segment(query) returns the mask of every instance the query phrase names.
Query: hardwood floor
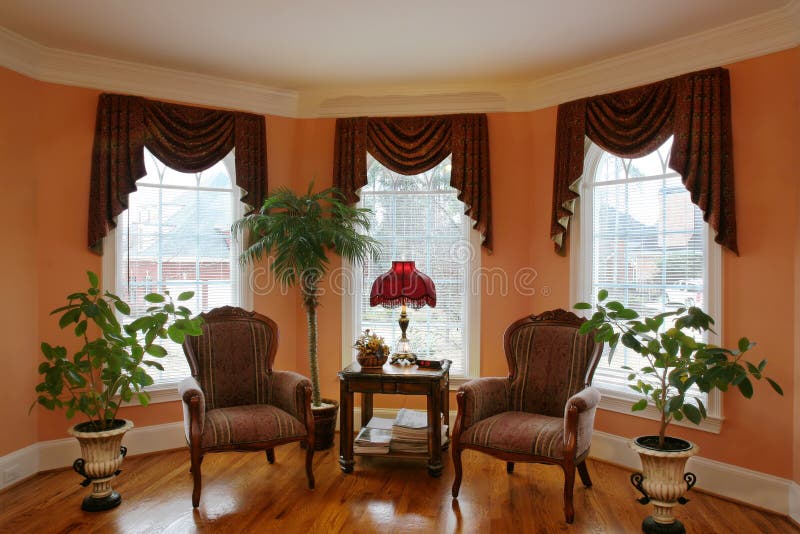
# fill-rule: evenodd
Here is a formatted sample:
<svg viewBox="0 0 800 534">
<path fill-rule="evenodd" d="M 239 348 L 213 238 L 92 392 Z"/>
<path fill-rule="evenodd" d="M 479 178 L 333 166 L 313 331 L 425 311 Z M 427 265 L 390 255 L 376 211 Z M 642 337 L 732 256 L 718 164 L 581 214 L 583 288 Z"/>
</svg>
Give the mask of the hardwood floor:
<svg viewBox="0 0 800 534">
<path fill-rule="evenodd" d="M 514 474 L 507 474 L 505 463 L 471 451 L 463 452 L 464 478 L 457 502 L 449 495 L 454 474 L 449 453 L 440 479 L 429 478 L 423 461 L 357 457 L 354 473 L 345 476 L 338 467 L 338 442 L 332 449 L 315 453 L 316 490 L 308 490 L 304 473 L 304 452 L 295 444 L 276 448 L 276 463 L 270 466 L 262 453 L 208 454 L 203 464 L 203 492 L 198 510 L 191 507 L 192 478 L 189 472 L 189 449 L 126 458 L 114 486 L 123 496 L 122 506 L 107 512 L 85 513 L 78 506 L 89 490 L 79 486 L 80 477 L 71 470 L 43 473 L 0 493 L 0 533 L 101 532 L 149 533 L 228 532 L 334 533 L 338 532 L 423 533 L 637 533 L 648 508 L 635 502 L 637 494 L 628 481 L 629 471 L 590 459 L 588 466 L 595 486 L 588 490 L 576 481 L 575 498 L 576 519 L 573 525 L 564 524 L 562 509 L 562 475 L 559 467 L 518 463 Z M 688 505 L 678 507 L 677 514 L 691 533 L 777 533 L 800 532 L 787 518 L 692 491 Z"/>
</svg>

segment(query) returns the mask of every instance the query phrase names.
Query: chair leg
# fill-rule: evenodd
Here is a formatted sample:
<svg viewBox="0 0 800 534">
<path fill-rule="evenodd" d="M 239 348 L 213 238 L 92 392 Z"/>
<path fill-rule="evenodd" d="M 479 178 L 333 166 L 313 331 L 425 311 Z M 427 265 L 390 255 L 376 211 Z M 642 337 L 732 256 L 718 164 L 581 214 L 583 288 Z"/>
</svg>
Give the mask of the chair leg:
<svg viewBox="0 0 800 534">
<path fill-rule="evenodd" d="M 507 462 L 506 469 L 507 467 L 507 473 L 511 474 L 512 473 L 514 472 L 515 463 L 513 462 Z"/>
<path fill-rule="evenodd" d="M 452 488 L 452 497 L 457 499 L 462 479 L 462 474 L 461 449 L 456 442 L 451 445 L 451 450 L 455 473 L 455 476 Z"/>
<path fill-rule="evenodd" d="M 313 460 L 314 448 L 313 444 L 306 443 L 306 474 L 307 476 L 309 489 L 314 489 L 315 485 L 315 481 L 312 468 L 313 466 Z"/>
<path fill-rule="evenodd" d="M 577 465 L 577 469 L 580 476 L 582 482 L 585 487 L 591 487 L 592 483 L 587 467 L 584 460 Z"/>
<path fill-rule="evenodd" d="M 272 448 L 266 450 L 266 457 L 269 464 L 274 464 L 275 460 L 275 455 L 274 448 Z"/>
<path fill-rule="evenodd" d="M 573 523 L 574 519 L 573 492 L 575 473 L 575 466 L 570 461 L 569 465 L 563 465 L 562 467 L 564 471 L 565 478 L 564 489 L 564 507 L 565 519 L 568 524 Z"/>
<path fill-rule="evenodd" d="M 193 483 L 192 504 L 194 508 L 198 508 L 199 504 L 202 486 L 201 483 L 201 466 L 203 457 L 199 449 L 192 448 L 191 453 L 191 468 L 190 470 L 193 476 Z"/>
</svg>

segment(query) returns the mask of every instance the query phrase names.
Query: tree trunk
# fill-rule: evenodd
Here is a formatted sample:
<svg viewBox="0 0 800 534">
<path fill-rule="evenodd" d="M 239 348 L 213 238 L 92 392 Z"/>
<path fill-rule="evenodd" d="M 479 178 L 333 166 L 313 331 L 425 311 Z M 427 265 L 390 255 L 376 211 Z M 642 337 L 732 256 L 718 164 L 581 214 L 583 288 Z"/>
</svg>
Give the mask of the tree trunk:
<svg viewBox="0 0 800 534">
<path fill-rule="evenodd" d="M 310 370 L 312 386 L 312 403 L 315 407 L 321 405 L 321 398 L 319 380 L 318 353 L 317 330 L 317 313 L 315 304 L 306 305 L 307 319 L 308 343 Z"/>
</svg>

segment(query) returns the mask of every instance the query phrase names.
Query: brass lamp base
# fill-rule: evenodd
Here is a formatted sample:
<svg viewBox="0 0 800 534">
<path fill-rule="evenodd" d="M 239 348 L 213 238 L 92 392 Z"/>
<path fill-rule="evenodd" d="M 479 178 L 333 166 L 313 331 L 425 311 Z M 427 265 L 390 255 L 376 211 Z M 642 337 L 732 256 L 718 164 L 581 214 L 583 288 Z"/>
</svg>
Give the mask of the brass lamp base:
<svg viewBox="0 0 800 534">
<path fill-rule="evenodd" d="M 391 364 L 402 363 L 407 363 L 412 364 L 416 362 L 416 355 L 410 351 L 411 346 L 406 334 L 409 323 L 405 304 L 402 304 L 401 313 L 399 321 L 399 325 L 401 329 L 401 336 L 396 345 L 397 351 L 391 355 Z"/>
</svg>

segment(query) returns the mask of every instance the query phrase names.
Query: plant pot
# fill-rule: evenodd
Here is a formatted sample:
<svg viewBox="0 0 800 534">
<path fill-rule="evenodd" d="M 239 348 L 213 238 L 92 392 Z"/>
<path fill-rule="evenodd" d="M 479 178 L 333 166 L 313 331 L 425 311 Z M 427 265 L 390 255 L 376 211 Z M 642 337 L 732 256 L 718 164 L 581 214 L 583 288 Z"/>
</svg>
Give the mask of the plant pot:
<svg viewBox="0 0 800 534">
<path fill-rule="evenodd" d="M 381 352 L 376 354 L 368 354 L 357 352 L 356 355 L 356 360 L 362 369 L 371 370 L 376 370 L 381 369 L 388 359 L 388 355 Z"/>
<path fill-rule="evenodd" d="M 314 418 L 315 426 L 315 441 L 314 450 L 324 450 L 333 446 L 338 411 L 339 405 L 338 401 L 323 398 L 322 403 L 330 405 L 317 408 L 312 405 L 312 414 Z"/>
<path fill-rule="evenodd" d="M 686 461 L 699 452 L 699 447 L 687 441 L 669 437 L 666 444 L 671 450 L 659 449 L 652 444 L 653 438 L 657 444 L 658 436 L 642 436 L 632 441 L 629 446 L 639 454 L 642 465 L 642 472 L 631 475 L 631 482 L 644 496 L 637 500 L 643 504 L 653 503 L 653 514 L 645 519 L 642 525 L 643 532 L 650 534 L 674 534 L 685 533 L 685 529 L 681 522 L 675 519 L 672 514 L 674 507 L 678 504 L 684 504 L 689 501 L 683 497 L 684 493 L 694 486 L 696 479 L 694 473 L 684 473 Z"/>
<path fill-rule="evenodd" d="M 86 511 L 98 511 L 110 509 L 119 505 L 121 501 L 121 495 L 112 489 L 111 481 L 120 471 L 120 465 L 127 452 L 126 448 L 121 446 L 121 442 L 125 433 L 134 426 L 131 421 L 114 419 L 114 428 L 102 431 L 86 431 L 87 423 L 78 424 L 68 429 L 68 433 L 75 437 L 79 441 L 82 457 L 77 459 L 73 464 L 73 469 L 84 477 L 83 486 L 93 485 L 91 494 L 84 499 L 81 508 Z"/>
</svg>

